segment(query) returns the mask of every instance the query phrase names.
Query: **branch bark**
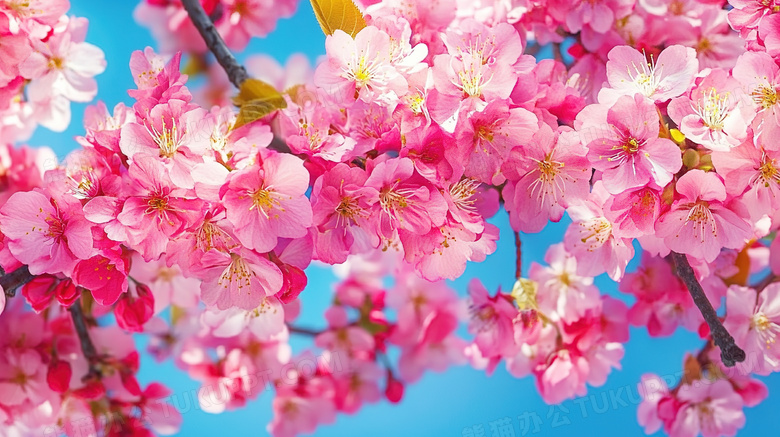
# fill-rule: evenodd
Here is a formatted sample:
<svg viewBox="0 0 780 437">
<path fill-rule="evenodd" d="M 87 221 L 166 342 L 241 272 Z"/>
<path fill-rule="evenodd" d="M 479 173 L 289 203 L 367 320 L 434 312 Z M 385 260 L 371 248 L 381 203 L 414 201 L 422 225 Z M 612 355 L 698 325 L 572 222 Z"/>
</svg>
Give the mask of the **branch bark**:
<svg viewBox="0 0 780 437">
<path fill-rule="evenodd" d="M 238 88 L 248 77 L 246 70 L 236 59 L 227 47 L 224 41 L 217 31 L 211 19 L 206 13 L 199 0 L 182 0 L 183 5 L 193 23 L 200 33 L 209 49 L 226 72 L 231 82 Z"/>
<path fill-rule="evenodd" d="M 709 301 L 696 277 L 694 272 L 685 255 L 680 253 L 672 252 L 671 256 L 675 264 L 677 275 L 685 284 L 689 291 L 694 301 L 708 325 L 714 342 L 721 349 L 721 357 L 723 364 L 729 367 L 734 366 L 736 362 L 742 362 L 745 358 L 745 353 L 740 347 L 736 345 L 734 339 L 721 322 L 711 303 Z"/>
<path fill-rule="evenodd" d="M 34 279 L 34 276 L 30 274 L 28 267 L 25 265 L 20 267 L 12 272 L 4 275 L 0 279 L 0 285 L 3 289 L 7 297 L 15 297 L 16 289 L 24 285 Z"/>
<path fill-rule="evenodd" d="M 79 298 L 68 309 L 71 314 L 71 317 L 80 342 L 82 351 L 89 365 L 89 369 L 87 374 L 83 379 L 99 378 L 102 374 L 96 365 L 100 362 L 100 358 L 90 337 L 81 304 L 81 299 Z"/>
</svg>

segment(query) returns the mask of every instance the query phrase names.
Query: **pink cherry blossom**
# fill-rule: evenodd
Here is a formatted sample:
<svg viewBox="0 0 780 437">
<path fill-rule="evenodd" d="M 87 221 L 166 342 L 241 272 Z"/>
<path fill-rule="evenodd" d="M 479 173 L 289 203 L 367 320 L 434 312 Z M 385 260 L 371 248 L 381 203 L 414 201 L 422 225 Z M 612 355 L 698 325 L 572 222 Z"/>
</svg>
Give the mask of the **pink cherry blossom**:
<svg viewBox="0 0 780 437">
<path fill-rule="evenodd" d="M 734 337 L 738 345 L 744 348 L 746 352 L 750 357 L 755 366 L 747 371 L 763 375 L 780 369 L 780 354 L 776 342 L 777 337 L 780 332 L 780 311 L 777 307 L 780 295 L 780 284 L 770 284 L 759 294 L 754 289 L 732 285 L 727 292 L 727 303 L 728 313 L 724 325 Z"/>
<path fill-rule="evenodd" d="M 176 186 L 167 178 L 163 164 L 152 156 L 138 156 L 128 172 L 130 180 L 129 196 L 124 200 L 121 210 L 116 218 L 125 228 L 128 240 L 147 261 L 159 258 L 164 251 L 170 239 L 174 238 L 195 222 L 196 218 L 202 213 L 203 204 L 200 199 L 190 198 L 186 191 Z"/>
<path fill-rule="evenodd" d="M 468 117 L 459 118 L 459 124 L 456 128 L 457 157 L 454 161 L 465 163 L 465 176 L 476 178 L 482 182 L 497 185 L 504 181 L 504 177 L 500 172 L 502 162 L 506 160 L 511 150 L 516 146 L 529 143 L 538 123 L 536 117 L 530 112 L 522 108 L 510 108 L 503 100 L 495 100 L 487 105 L 482 111 L 475 112 Z"/>
<path fill-rule="evenodd" d="M 278 292 L 282 285 L 282 275 L 277 266 L 266 258 L 251 250 L 244 248 L 228 253 L 212 249 L 203 255 L 201 271 L 199 275 L 203 281 L 201 285 L 201 298 L 206 305 L 214 306 L 222 310 L 235 306 L 247 310 L 252 310 L 258 307 L 265 296 L 270 296 Z"/>
<path fill-rule="evenodd" d="M 719 69 L 709 71 L 708 75 L 699 81 L 689 97 L 685 95 L 671 100 L 668 109 L 670 117 L 676 122 L 680 130 L 687 138 L 714 151 L 728 151 L 745 139 L 748 124 L 751 117 L 749 110 L 739 98 L 741 92 L 735 80 L 729 76 L 727 71 Z"/>
<path fill-rule="evenodd" d="M 337 263 L 346 261 L 348 254 L 364 252 L 379 245 L 379 239 L 370 226 L 370 213 L 379 196 L 375 188 L 364 186 L 368 176 L 364 170 L 344 164 L 339 164 L 315 181 L 312 193 L 313 224 L 320 231 L 315 234 L 315 242 L 317 257 L 324 262 Z"/>
<path fill-rule="evenodd" d="M 654 104 L 638 94 L 630 97 L 626 96 L 621 97 L 605 112 L 594 108 L 592 112 L 583 111 L 578 118 L 582 123 L 582 129 L 587 135 L 588 158 L 595 169 L 603 172 L 602 178 L 608 191 L 613 194 L 618 194 L 628 189 L 640 187 L 650 182 L 662 187 L 669 183 L 682 164 L 679 148 L 670 140 L 658 137 L 659 131 L 659 118 Z M 597 128 L 596 132 L 589 131 Z"/>
<path fill-rule="evenodd" d="M 275 248 L 278 237 L 289 238 L 298 238 L 304 236 L 312 222 L 312 212 L 311 205 L 305 195 L 309 182 L 309 176 L 298 158 L 292 156 L 274 153 L 269 153 L 255 165 L 233 173 L 220 194 L 226 208 L 228 221 L 235 227 L 236 236 L 247 247 L 260 252 L 267 252 Z"/>
<path fill-rule="evenodd" d="M 366 101 L 377 100 L 390 102 L 395 101 L 407 91 L 407 81 L 392 64 L 390 35 L 373 26 L 368 26 L 355 35 L 354 39 L 339 28 L 326 38 L 326 50 L 329 56 L 327 62 L 322 63 L 315 72 L 314 83 L 330 94 L 340 105 L 346 105 L 357 98 Z"/>
<path fill-rule="evenodd" d="M 599 103 L 611 103 L 615 101 L 621 96 L 633 96 L 637 93 L 656 102 L 663 102 L 683 94 L 692 83 L 699 68 L 699 64 L 696 58 L 696 51 L 692 48 L 679 45 L 672 45 L 663 50 L 657 58 L 648 60 L 644 54 L 635 49 L 628 46 L 619 46 L 612 49 L 609 53 L 609 60 L 607 64 L 607 77 L 609 84 L 609 88 L 604 88 L 599 94 Z"/>
<path fill-rule="evenodd" d="M 0 225 L 6 238 L 6 244 L 13 255 L 21 262 L 28 265 L 31 273 L 35 275 L 46 273 L 70 275 L 78 261 L 88 259 L 93 253 L 93 242 L 91 225 L 84 217 L 81 205 L 77 200 L 68 196 L 54 197 L 45 192 L 36 191 L 14 193 L 0 209 Z"/>
<path fill-rule="evenodd" d="M 408 231 L 418 235 L 426 234 L 434 227 L 442 226 L 446 217 L 447 204 L 440 192 L 415 171 L 414 165 L 410 159 L 406 158 L 389 159 L 379 163 L 374 167 L 365 183 L 366 187 L 372 187 L 378 191 L 378 202 L 374 203 L 373 220 L 377 221 L 379 236 L 386 238 L 392 238 L 394 232 L 400 229 Z"/>
<path fill-rule="evenodd" d="M 503 165 L 503 172 L 509 180 L 505 186 L 502 193 L 506 202 L 505 206 L 510 215 L 510 222 L 514 229 L 524 232 L 539 232 L 548 221 L 558 222 L 562 217 L 564 210 L 573 199 L 584 199 L 587 195 L 591 168 L 585 156 L 587 150 L 581 145 L 576 133 L 569 131 L 555 132 L 548 126 L 542 123 L 530 142 L 513 150 Z"/>
<path fill-rule="evenodd" d="M 614 224 L 604 216 L 604 202 L 608 199 L 609 195 L 601 181 L 594 183 L 593 190 L 587 200 L 579 202 L 571 206 L 568 210 L 573 222 L 567 230 L 564 239 L 565 247 L 577 260 L 578 274 L 593 276 L 605 272 L 614 280 L 621 278 L 629 261 L 634 256 L 634 250 L 630 239 L 624 238 L 613 232 Z"/>
<path fill-rule="evenodd" d="M 742 398 L 734 391 L 730 383 L 725 380 L 718 380 L 710 384 L 695 384 L 683 386 L 677 394 L 677 398 L 683 403 L 678 411 L 669 431 L 671 436 L 694 436 L 700 433 L 705 437 L 726 436 L 734 436 L 745 423 L 745 417 L 742 410 L 743 404 Z"/>
<path fill-rule="evenodd" d="M 715 259 L 722 248 L 740 248 L 751 235 L 751 229 L 746 221 L 726 205 L 727 195 L 724 184 L 718 175 L 698 170 L 692 170 L 681 177 L 676 184 L 676 191 L 681 197 L 673 203 L 671 210 L 662 216 L 656 226 L 657 235 L 663 238 L 669 249 L 711 262 Z"/>
<path fill-rule="evenodd" d="M 598 290 L 593 284 L 593 278 L 577 275 L 577 260 L 570 254 L 566 252 L 563 243 L 551 245 L 544 257 L 549 266 L 545 267 L 533 262 L 529 272 L 529 279 L 535 280 L 539 287 L 537 291 L 537 302 L 540 311 L 555 320 L 560 319 L 566 322 L 572 322 L 582 317 L 588 309 L 598 305 Z"/>
</svg>

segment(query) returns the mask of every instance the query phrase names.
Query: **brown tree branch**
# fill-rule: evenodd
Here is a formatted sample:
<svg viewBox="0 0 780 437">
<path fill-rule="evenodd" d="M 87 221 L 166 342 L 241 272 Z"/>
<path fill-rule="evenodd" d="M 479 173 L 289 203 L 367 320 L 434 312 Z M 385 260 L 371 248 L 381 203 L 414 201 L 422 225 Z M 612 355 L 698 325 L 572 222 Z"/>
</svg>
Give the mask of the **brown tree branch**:
<svg viewBox="0 0 780 437">
<path fill-rule="evenodd" d="M 81 304 L 81 299 L 77 299 L 67 310 L 71 313 L 71 317 L 80 342 L 82 351 L 89 365 L 89 370 L 87 374 L 83 379 L 85 380 L 100 377 L 101 373 L 97 366 L 100 361 L 100 358 L 90 337 Z"/>
<path fill-rule="evenodd" d="M 745 358 L 745 353 L 740 347 L 736 345 L 734 339 L 722 324 L 712 305 L 709 301 L 696 277 L 694 272 L 685 255 L 680 253 L 672 252 L 671 256 L 675 264 L 677 276 L 685 283 L 694 301 L 708 325 L 714 342 L 721 349 L 721 357 L 723 364 L 729 367 L 734 366 L 736 362 L 742 362 Z"/>
<path fill-rule="evenodd" d="M 16 289 L 31 281 L 35 277 L 29 271 L 28 267 L 24 265 L 11 272 L 0 277 L 0 285 L 3 289 L 7 297 L 15 297 Z"/>
<path fill-rule="evenodd" d="M 199 0 L 182 0 L 183 5 L 193 23 L 203 38 L 207 46 L 228 75 L 230 81 L 238 88 L 248 77 L 246 70 L 236 59 L 227 47 L 224 41 L 217 31 L 211 19 L 204 10 Z"/>
</svg>

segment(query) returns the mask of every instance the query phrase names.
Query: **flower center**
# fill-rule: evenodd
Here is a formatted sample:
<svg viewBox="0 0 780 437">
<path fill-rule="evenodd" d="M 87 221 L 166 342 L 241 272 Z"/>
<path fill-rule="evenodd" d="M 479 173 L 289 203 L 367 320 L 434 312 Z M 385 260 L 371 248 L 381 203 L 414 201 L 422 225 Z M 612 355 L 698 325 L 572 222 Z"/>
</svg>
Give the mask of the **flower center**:
<svg viewBox="0 0 780 437">
<path fill-rule="evenodd" d="M 658 78 L 655 73 L 656 69 L 655 62 L 651 54 L 651 59 L 649 63 L 645 62 L 637 66 L 634 62 L 631 67 L 627 67 L 629 77 L 645 96 L 648 97 L 652 96 L 658 88 Z M 631 68 L 633 66 L 633 73 Z"/>
<path fill-rule="evenodd" d="M 178 149 L 181 145 L 182 136 L 182 132 L 179 130 L 175 121 L 171 121 L 171 125 L 168 127 L 164 118 L 162 120 L 162 129 L 158 131 L 156 127 L 152 126 L 151 129 L 147 128 L 155 143 L 158 147 L 160 151 L 160 157 L 171 158 L 177 153 Z"/>
<path fill-rule="evenodd" d="M 754 89 L 751 95 L 755 103 L 761 106 L 765 109 L 767 109 L 775 105 L 778 99 L 777 92 L 775 88 L 767 85 L 760 85 Z"/>
<path fill-rule="evenodd" d="M 49 215 L 45 220 L 49 226 L 49 228 L 45 235 L 49 237 L 54 239 L 58 239 L 62 237 L 64 233 L 65 229 L 65 224 L 60 218 Z"/>
<path fill-rule="evenodd" d="M 759 173 L 758 179 L 763 180 L 764 187 L 769 188 L 772 181 L 773 182 L 780 184 L 780 172 L 775 165 L 775 159 L 768 158 L 765 153 L 763 157 L 762 164 L 758 169 Z"/>
<path fill-rule="evenodd" d="M 612 225 L 605 217 L 599 217 L 580 223 L 581 231 L 585 235 L 581 238 L 581 242 L 586 244 L 588 252 L 599 248 L 607 241 L 611 234 Z"/>
<path fill-rule="evenodd" d="M 256 209 L 266 218 L 270 218 L 269 212 L 274 208 L 279 206 L 280 202 L 276 199 L 272 190 L 266 189 L 259 189 L 251 193 L 251 197 L 253 203 L 249 210 Z"/>
<path fill-rule="evenodd" d="M 254 273 L 249 267 L 248 263 L 241 257 L 235 253 L 231 253 L 231 262 L 228 268 L 223 272 L 218 281 L 218 284 L 226 288 L 233 284 L 237 285 L 239 291 L 246 286 L 248 295 L 250 293 L 251 279 Z"/>
<path fill-rule="evenodd" d="M 482 72 L 483 64 L 481 55 L 476 54 L 467 65 L 464 61 L 463 69 L 457 73 L 461 84 L 454 84 L 457 86 L 463 91 L 465 97 L 481 97 L 482 93 L 481 89 L 488 84 L 491 78 L 485 78 Z"/>
<path fill-rule="evenodd" d="M 780 331 L 780 325 L 772 321 L 763 313 L 756 313 L 751 320 L 751 329 L 756 330 L 759 337 L 763 342 L 768 350 L 776 343 L 777 336 Z"/>
<path fill-rule="evenodd" d="M 362 217 L 363 211 L 360 207 L 357 199 L 345 195 L 341 200 L 339 204 L 336 208 L 337 215 L 337 226 L 346 226 L 350 223 L 354 223 L 356 218 Z"/>
<path fill-rule="evenodd" d="M 54 69 L 58 70 L 62 69 L 64 64 L 64 60 L 60 57 L 54 57 L 49 60 L 49 64 L 48 65 L 50 69 Z"/>
<path fill-rule="evenodd" d="M 552 153 L 546 156 L 544 160 L 537 160 L 538 177 L 529 185 L 530 193 L 540 199 L 540 202 L 544 203 L 547 196 L 551 194 L 556 200 L 559 192 L 564 192 L 567 180 L 572 178 L 560 172 L 566 164 L 553 160 Z"/>
<path fill-rule="evenodd" d="M 729 114 L 728 101 L 730 93 L 726 93 L 722 96 L 718 94 L 716 89 L 711 88 L 700 101 L 694 109 L 695 113 L 700 116 L 704 124 L 710 129 L 719 131 L 723 129 L 726 119 Z"/>
<path fill-rule="evenodd" d="M 713 236 L 717 237 L 717 225 L 709 208 L 707 202 L 699 201 L 690 210 L 687 217 L 686 224 L 692 222 L 694 227 L 693 238 L 701 238 L 701 242 L 704 243 L 705 241 L 706 230 L 708 225 Z"/>
<path fill-rule="evenodd" d="M 235 247 L 235 243 L 228 233 L 214 223 L 208 220 L 203 223 L 196 236 L 196 247 L 204 252 L 206 252 L 214 248 L 221 251 L 226 252 L 231 248 Z"/>
<path fill-rule="evenodd" d="M 405 195 L 397 190 L 390 188 L 385 188 L 380 194 L 380 204 L 385 211 L 389 213 L 392 213 L 399 209 L 403 209 L 409 206 L 410 202 Z"/>
<path fill-rule="evenodd" d="M 474 197 L 476 191 L 480 184 L 480 182 L 472 178 L 466 178 L 451 186 L 449 191 L 454 204 L 461 209 L 470 212 L 477 212 L 474 204 L 476 200 Z"/>
</svg>

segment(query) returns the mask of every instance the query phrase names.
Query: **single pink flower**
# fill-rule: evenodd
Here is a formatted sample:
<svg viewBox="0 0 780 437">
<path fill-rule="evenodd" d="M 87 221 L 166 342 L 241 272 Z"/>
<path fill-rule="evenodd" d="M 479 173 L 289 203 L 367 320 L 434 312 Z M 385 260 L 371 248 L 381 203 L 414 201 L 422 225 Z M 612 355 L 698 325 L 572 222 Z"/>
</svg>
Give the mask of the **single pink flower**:
<svg viewBox="0 0 780 437">
<path fill-rule="evenodd" d="M 680 198 L 673 203 L 671 210 L 662 216 L 656 226 L 657 234 L 671 250 L 710 262 L 716 258 L 722 248 L 741 248 L 752 235 L 752 230 L 748 222 L 726 205 L 727 196 L 724 184 L 718 175 L 700 170 L 691 170 L 679 179 L 675 188 Z"/>
<path fill-rule="evenodd" d="M 545 255 L 546 267 L 532 262 L 528 278 L 538 283 L 537 298 L 536 296 L 539 311 L 556 321 L 560 319 L 566 322 L 572 322 L 582 318 L 587 310 L 599 305 L 599 291 L 593 284 L 593 278 L 577 275 L 577 260 L 565 250 L 563 243 L 559 243 L 549 247 Z"/>
<path fill-rule="evenodd" d="M 13 255 L 22 263 L 27 265 L 33 275 L 45 273 L 70 275 L 79 260 L 88 259 L 93 253 L 93 240 L 90 222 L 85 219 L 80 202 L 69 196 L 52 196 L 43 191 L 15 192 L 0 209 L 0 226 L 5 237 L 5 243 Z"/>
<path fill-rule="evenodd" d="M 23 76 L 33 80 L 30 85 L 30 92 L 34 94 L 54 93 L 61 94 L 72 101 L 85 102 L 93 99 L 97 91 L 97 84 L 93 77 L 103 72 L 106 66 L 103 52 L 97 47 L 83 41 L 86 34 L 87 21 L 85 18 L 73 18 L 69 19 L 66 26 L 56 28 L 52 35 L 45 42 L 32 38 L 34 52 L 19 66 Z"/>
<path fill-rule="evenodd" d="M 203 202 L 199 199 L 191 198 L 188 192 L 174 185 L 166 173 L 163 163 L 154 157 L 143 155 L 137 157 L 128 170 L 129 197 L 124 200 L 121 211 L 115 218 L 126 228 L 127 242 L 141 254 L 146 261 L 150 261 L 161 256 L 170 240 L 176 237 L 196 221 L 203 211 Z"/>
<path fill-rule="evenodd" d="M 490 224 L 486 224 L 483 232 L 477 234 L 467 230 L 462 224 L 447 221 L 442 226 L 430 228 L 429 232 L 424 234 L 403 230 L 399 231 L 400 238 L 404 248 L 405 260 L 416 267 L 422 276 L 430 281 L 434 281 L 442 279 L 455 279 L 462 275 L 466 268 L 467 261 L 483 262 L 487 255 L 495 251 L 498 238 L 498 228 Z"/>
<path fill-rule="evenodd" d="M 746 94 L 743 99 L 753 110 L 755 116 L 752 120 L 752 125 L 757 136 L 765 135 L 769 140 L 765 142 L 765 146 L 774 150 L 780 149 L 780 145 L 775 145 L 774 139 L 780 135 L 780 105 L 778 105 L 778 90 L 780 86 L 780 69 L 771 56 L 765 52 L 754 52 L 750 51 L 740 56 L 732 72 L 733 77 L 739 82 Z"/>
<path fill-rule="evenodd" d="M 678 411 L 669 431 L 670 436 L 680 437 L 695 436 L 700 433 L 704 437 L 733 436 L 745 425 L 745 416 L 742 410 L 744 404 L 741 397 L 736 393 L 728 380 L 721 379 L 714 382 L 685 385 L 678 390 L 677 397 L 683 404 Z"/>
<path fill-rule="evenodd" d="M 513 147 L 529 143 L 538 126 L 538 120 L 534 114 L 522 108 L 510 108 L 504 100 L 493 100 L 481 111 L 472 113 L 468 118 L 464 117 L 459 118 L 459 123 L 456 127 L 456 148 L 446 150 L 452 150 L 457 154 L 457 158 L 452 159 L 465 165 L 465 176 L 475 178 L 487 184 L 500 185 L 505 179 L 501 172 L 501 165 L 507 158 Z"/>
<path fill-rule="evenodd" d="M 378 190 L 378 202 L 374 203 L 374 209 L 372 213 L 372 219 L 376 221 L 378 233 L 383 238 L 391 239 L 396 230 L 404 230 L 419 235 L 428 234 L 431 228 L 443 225 L 446 217 L 447 209 L 447 204 L 438 189 L 416 172 L 412 161 L 408 158 L 391 158 L 380 162 L 371 169 L 369 177 L 364 185 Z"/>
<path fill-rule="evenodd" d="M 313 226 L 318 227 L 313 237 L 318 260 L 333 264 L 345 262 L 349 253 L 360 253 L 379 246 L 379 238 L 370 225 L 370 216 L 373 205 L 378 200 L 378 193 L 375 188 L 364 186 L 368 176 L 364 170 L 357 167 L 350 167 L 345 164 L 339 164 L 318 178 L 313 187 L 312 194 Z"/>
<path fill-rule="evenodd" d="M 634 255 L 634 250 L 630 239 L 621 236 L 613 231 L 615 225 L 604 214 L 604 204 L 610 196 L 601 180 L 593 185 L 593 190 L 587 200 L 575 203 L 569 207 L 568 212 L 573 222 L 568 228 L 564 237 L 565 248 L 577 259 L 578 274 L 592 276 L 605 272 L 613 279 L 617 281 L 623 276 L 627 264 Z"/>
<path fill-rule="evenodd" d="M 755 145 L 752 141 L 747 141 L 728 152 L 721 152 L 717 151 L 712 153 L 712 161 L 719 175 L 727 182 L 726 189 L 728 195 L 738 197 L 747 208 L 752 222 L 756 222 L 766 214 L 771 215 L 780 208 L 780 150 L 773 150 L 762 147 L 768 138 L 760 137 Z"/>
<path fill-rule="evenodd" d="M 269 152 L 254 165 L 239 171 L 231 173 L 229 180 L 222 188 L 220 196 L 225 205 L 228 221 L 233 225 L 236 236 L 247 247 L 262 253 L 271 251 L 276 246 L 278 238 L 299 238 L 304 236 L 312 223 L 312 207 L 305 194 L 309 185 L 309 175 L 300 159 L 292 155 Z"/>
<path fill-rule="evenodd" d="M 724 325 L 734 337 L 737 344 L 745 350 L 749 358 L 748 362 L 754 363 L 754 367 L 746 370 L 761 375 L 766 375 L 774 371 L 780 370 L 780 348 L 777 343 L 777 339 L 780 334 L 780 284 L 773 283 L 767 286 L 761 293 L 756 293 L 755 289 L 733 285 L 728 289 L 726 302 L 727 314 Z"/>
<path fill-rule="evenodd" d="M 649 62 L 645 54 L 629 46 L 618 46 L 609 51 L 607 66 L 607 76 L 609 88 L 603 88 L 599 94 L 599 100 L 602 104 L 615 102 L 620 96 L 633 96 L 637 93 L 653 101 L 663 102 L 683 94 L 693 82 L 695 76 L 699 69 L 699 64 L 696 58 L 696 51 L 692 48 L 679 45 L 672 45 L 664 49 L 656 59 L 651 58 Z"/>
<path fill-rule="evenodd" d="M 119 145 L 122 151 L 131 161 L 140 156 L 151 156 L 163 163 L 168 172 L 170 180 L 176 185 L 182 188 L 194 188 L 192 172 L 196 164 L 202 163 L 211 146 L 210 142 L 213 126 L 213 121 L 205 110 L 198 108 L 192 108 L 185 101 L 173 99 L 163 104 L 155 105 L 144 119 L 129 123 L 122 127 Z"/>
<path fill-rule="evenodd" d="M 681 154 L 678 146 L 668 139 L 659 137 L 659 119 L 655 104 L 638 94 L 631 96 L 622 96 L 607 110 L 605 118 L 602 111 L 584 112 L 577 118 L 583 122 L 581 129 L 589 135 L 592 128 L 600 131 L 592 132 L 592 138 L 587 138 L 588 158 L 595 169 L 601 171 L 604 185 L 611 194 L 618 194 L 628 189 L 644 186 L 651 181 L 661 188 L 669 183 L 682 164 Z"/>
<path fill-rule="evenodd" d="M 532 140 L 513 150 L 503 165 L 503 172 L 508 181 L 503 190 L 503 196 L 513 229 L 524 232 L 539 232 L 549 221 L 558 222 L 562 217 L 565 209 L 573 200 L 587 197 L 592 168 L 585 157 L 587 150 L 582 146 L 575 132 L 567 131 L 555 132 L 545 124 L 541 123 Z"/>
<path fill-rule="evenodd" d="M 408 91 L 407 81 L 398 71 L 392 63 L 391 52 L 391 40 L 388 34 L 374 26 L 366 26 L 353 38 L 342 30 L 338 29 L 326 38 L 327 61 L 322 63 L 315 72 L 314 81 L 317 86 L 330 94 L 339 105 L 348 106 L 357 98 L 366 101 L 394 102 Z"/>
<path fill-rule="evenodd" d="M 232 307 L 236 307 L 248 310 L 253 310 L 258 307 L 266 296 L 271 296 L 277 293 L 282 286 L 282 275 L 277 266 L 265 257 L 245 248 L 239 248 L 228 253 L 212 249 L 204 254 L 201 263 L 200 271 L 198 275 L 203 281 L 201 285 L 201 298 L 204 303 L 222 310 Z"/>
<path fill-rule="evenodd" d="M 728 71 L 720 69 L 712 69 L 707 76 L 697 82 L 697 86 L 691 91 L 690 96 L 686 95 L 672 99 L 668 107 L 668 113 L 678 126 L 680 131 L 689 139 L 713 151 L 728 151 L 746 138 L 747 129 L 754 112 L 738 97 L 742 91 L 735 79 L 729 76 Z"/>
</svg>

